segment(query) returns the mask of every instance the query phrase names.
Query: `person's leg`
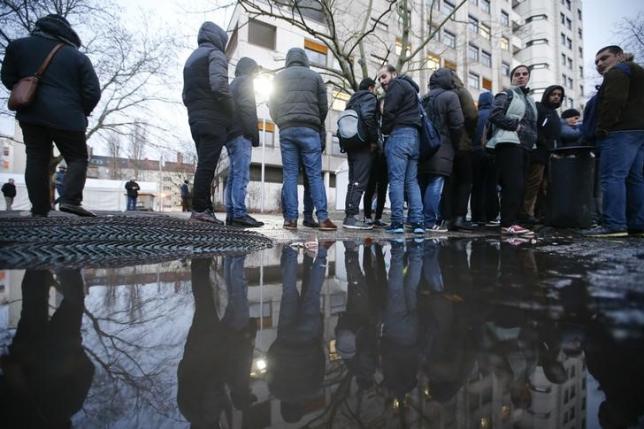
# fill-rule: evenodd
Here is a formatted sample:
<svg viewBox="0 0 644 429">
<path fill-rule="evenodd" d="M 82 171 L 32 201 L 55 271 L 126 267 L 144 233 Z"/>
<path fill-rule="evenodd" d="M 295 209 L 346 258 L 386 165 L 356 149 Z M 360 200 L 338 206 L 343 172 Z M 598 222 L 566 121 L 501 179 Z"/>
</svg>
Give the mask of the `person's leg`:
<svg viewBox="0 0 644 429">
<path fill-rule="evenodd" d="M 212 211 L 213 207 L 211 196 L 211 187 L 215 172 L 224 143 L 225 137 L 225 130 L 217 130 L 197 124 L 190 128 L 196 144 L 197 153 L 198 157 L 197 166 L 194 178 L 193 195 L 193 207 L 195 212 Z"/>
<path fill-rule="evenodd" d="M 225 186 L 224 193 L 224 202 L 226 213 L 226 221 L 228 222 L 232 219 L 233 215 L 232 196 L 232 187 L 234 179 L 233 166 L 234 149 L 233 140 L 225 142 L 225 146 L 228 154 L 229 162 L 229 171 Z"/>
<path fill-rule="evenodd" d="M 368 182 L 371 168 L 371 154 L 367 151 L 360 151 L 350 155 L 352 156 L 353 162 L 349 164 L 350 168 L 349 189 L 347 193 L 346 208 L 346 213 L 347 217 L 351 216 L 355 216 L 359 214 L 359 205 Z"/>
<path fill-rule="evenodd" d="M 51 208 L 49 201 L 50 193 L 49 163 L 51 155 L 53 139 L 46 127 L 21 123 L 27 158 L 25 173 L 25 180 L 30 201 L 32 205 L 32 215 L 46 216 Z"/>
<path fill-rule="evenodd" d="M 472 185 L 470 205 L 471 209 L 471 221 L 477 223 L 486 223 L 484 189 L 484 163 L 483 158 L 486 154 L 481 150 L 476 150 L 472 152 Z"/>
<path fill-rule="evenodd" d="M 544 170 L 545 166 L 538 162 L 530 161 L 528 169 L 528 173 L 526 183 L 523 203 L 522 205 L 521 214 L 524 216 L 535 217 L 535 207 L 538 195 L 542 185 Z"/>
<path fill-rule="evenodd" d="M 232 149 L 231 162 L 231 173 L 229 177 L 232 177 L 230 189 L 232 218 L 243 218 L 247 215 L 247 211 L 245 202 L 247 185 L 249 180 L 249 172 L 251 157 L 251 151 L 252 145 L 250 141 L 240 136 L 231 142 Z"/>
<path fill-rule="evenodd" d="M 424 226 L 427 228 L 431 228 L 437 223 L 440 216 L 439 208 L 441 196 L 445 178 L 442 176 L 431 176 L 427 178 L 427 185 L 423 191 L 424 221 Z"/>
<path fill-rule="evenodd" d="M 520 208 L 523 200 L 525 160 L 523 150 L 519 145 L 509 144 L 501 144 L 496 147 L 497 164 L 499 172 L 499 181 L 501 188 L 501 227 L 508 227 L 516 224 Z"/>
<path fill-rule="evenodd" d="M 407 159 L 403 152 L 399 146 L 396 131 L 389 136 L 389 140 L 385 146 L 385 151 L 387 159 L 389 186 L 389 194 L 391 206 L 391 221 L 392 225 L 403 225 L 404 183 Z"/>
<path fill-rule="evenodd" d="M 499 206 L 498 176 L 495 157 L 492 155 L 486 154 L 484 164 L 484 191 L 485 211 L 486 221 L 488 222 L 496 220 L 499 216 L 500 207 Z"/>
<path fill-rule="evenodd" d="M 375 194 L 377 182 L 378 172 L 377 170 L 378 166 L 378 154 L 373 152 L 371 154 L 371 168 L 369 174 L 369 179 L 365 191 L 363 201 L 363 211 L 365 219 L 371 219 L 372 210 L 373 198 Z"/>
<path fill-rule="evenodd" d="M 52 130 L 53 139 L 67 165 L 67 169 L 63 183 L 63 189 L 59 202 L 76 206 L 81 204 L 86 179 L 88 160 L 88 152 L 86 142 L 86 136 L 84 132 L 70 131 Z"/>
<path fill-rule="evenodd" d="M 380 155 L 379 158 L 380 162 L 380 166 L 378 170 L 377 189 L 377 195 L 376 208 L 375 219 L 379 221 L 382 217 L 386 201 L 388 184 L 388 171 L 386 159 L 384 155 Z"/>
<path fill-rule="evenodd" d="M 288 128 L 280 131 L 280 146 L 283 168 L 283 183 L 281 196 L 283 205 L 282 209 L 284 219 L 288 221 L 296 221 L 298 217 L 298 206 L 297 183 L 299 168 L 299 150 L 296 143 L 297 133 L 296 128 Z"/>
<path fill-rule="evenodd" d="M 469 201 L 472 188 L 472 153 L 468 151 L 460 151 L 456 153 L 454 169 L 455 168 L 457 175 L 457 180 L 454 192 L 453 200 L 454 208 L 454 215 L 457 217 L 465 218 L 467 214 Z"/>
<path fill-rule="evenodd" d="M 348 179 L 347 190 L 345 200 L 345 217 L 347 218 L 351 217 L 358 212 L 352 206 L 353 196 L 355 184 L 355 177 L 354 179 L 355 169 L 356 157 L 354 152 L 347 152 L 348 175 Z"/>
<path fill-rule="evenodd" d="M 302 161 L 299 159 L 299 172 L 302 176 L 303 190 L 303 213 L 304 221 L 313 224 L 315 223 L 314 216 L 313 218 L 314 204 L 311 196 L 311 192 L 309 184 Z"/>
<path fill-rule="evenodd" d="M 320 135 L 314 130 L 306 128 L 298 128 L 300 135 L 298 139 L 298 144 L 301 149 L 301 155 L 305 170 L 306 176 L 309 182 L 313 202 L 316 209 L 316 214 L 318 221 L 321 224 L 328 219 L 327 202 L 326 193 L 321 175 L 322 173 L 321 154 Z"/>
<path fill-rule="evenodd" d="M 454 190 L 456 182 L 456 179 L 453 171 L 451 176 L 445 178 L 442 192 L 441 197 L 439 202 L 440 206 L 441 219 L 447 222 L 451 225 L 453 221 L 455 216 L 453 208 L 454 208 L 453 199 L 454 201 Z"/>
<path fill-rule="evenodd" d="M 11 211 L 12 209 L 13 197 L 4 197 L 6 205 L 6 209 L 7 211 Z"/>
<path fill-rule="evenodd" d="M 640 131 L 630 132 L 630 142 L 637 150 L 634 160 L 632 164 L 626 181 L 627 191 L 626 197 L 627 199 L 627 225 L 630 230 L 640 232 L 644 232 L 644 155 L 644 132 Z"/>
<path fill-rule="evenodd" d="M 413 225 L 423 225 L 423 205 L 417 178 L 418 160 L 418 147 L 419 145 L 417 132 L 415 132 L 413 137 L 408 142 L 410 146 L 410 155 L 407 161 L 405 176 L 405 190 L 408 200 L 408 213 L 407 222 Z"/>
</svg>

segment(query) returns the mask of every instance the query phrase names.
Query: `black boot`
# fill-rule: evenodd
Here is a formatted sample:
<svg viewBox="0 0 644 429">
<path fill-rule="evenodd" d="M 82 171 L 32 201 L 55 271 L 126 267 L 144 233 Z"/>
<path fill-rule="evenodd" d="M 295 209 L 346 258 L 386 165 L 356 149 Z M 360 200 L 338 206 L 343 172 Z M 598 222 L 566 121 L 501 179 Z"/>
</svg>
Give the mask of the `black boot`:
<svg viewBox="0 0 644 429">
<path fill-rule="evenodd" d="M 458 230 L 471 231 L 476 230 L 476 227 L 471 223 L 465 220 L 466 219 L 462 216 L 458 216 L 460 217 L 456 217 L 452 224 L 453 231 L 454 230 Z"/>
</svg>

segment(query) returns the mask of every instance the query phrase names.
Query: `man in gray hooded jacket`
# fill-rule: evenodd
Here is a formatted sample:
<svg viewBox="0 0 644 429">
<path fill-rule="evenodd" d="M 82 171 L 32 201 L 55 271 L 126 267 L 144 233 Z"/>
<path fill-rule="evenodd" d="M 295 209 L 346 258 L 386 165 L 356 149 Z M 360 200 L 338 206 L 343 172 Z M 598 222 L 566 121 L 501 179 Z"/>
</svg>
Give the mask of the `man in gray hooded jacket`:
<svg viewBox="0 0 644 429">
<path fill-rule="evenodd" d="M 283 173 L 282 202 L 285 229 L 297 229 L 298 205 L 297 182 L 300 161 L 304 166 L 305 174 L 309 182 L 312 198 L 321 230 L 337 230 L 336 225 L 328 218 L 326 193 L 321 176 L 322 167 L 321 156 L 324 147 L 325 133 L 324 123 L 328 111 L 326 87 L 320 75 L 309 68 L 309 62 L 304 49 L 291 47 L 286 56 L 285 68 L 275 76 L 273 94 L 269 102 L 269 109 L 272 118 L 279 128 Z"/>
<path fill-rule="evenodd" d="M 231 123 L 233 111 L 233 104 L 228 79 L 228 62 L 224 52 L 228 38 L 225 31 L 212 22 L 203 22 L 198 34 L 198 47 L 186 61 L 183 71 L 184 82 L 183 93 L 183 103 L 187 108 L 191 133 L 196 146 L 198 158 L 197 167 L 194 178 L 193 195 L 193 212 L 190 219 L 222 225 L 222 221 L 218 220 L 215 216 L 210 195 L 210 189 L 221 151 L 226 141 L 227 131 Z"/>
</svg>

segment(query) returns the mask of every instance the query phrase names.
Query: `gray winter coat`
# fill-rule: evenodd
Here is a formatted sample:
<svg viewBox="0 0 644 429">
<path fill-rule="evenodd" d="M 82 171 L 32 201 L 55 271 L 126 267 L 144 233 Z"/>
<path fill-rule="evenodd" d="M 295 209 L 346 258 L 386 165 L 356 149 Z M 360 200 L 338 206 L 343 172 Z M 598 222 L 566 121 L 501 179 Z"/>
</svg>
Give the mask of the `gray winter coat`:
<svg viewBox="0 0 644 429">
<path fill-rule="evenodd" d="M 232 121 L 233 105 L 228 79 L 228 62 L 224 52 L 228 38 L 225 31 L 212 22 L 204 22 L 201 27 L 198 34 L 198 42 L 199 46 L 190 56 L 186 62 L 183 70 L 184 84 L 182 97 L 184 105 L 187 107 L 190 126 L 198 124 L 202 127 L 212 127 L 219 132 L 222 128 L 227 129 Z"/>
<path fill-rule="evenodd" d="M 423 99 L 423 105 L 427 113 L 441 135 L 443 143 L 436 154 L 419 165 L 419 172 L 423 174 L 450 176 L 452 171 L 454 156 L 464 130 L 464 117 L 458 95 L 456 94 L 451 71 L 444 67 L 435 71 L 430 78 L 429 83 L 430 92 Z"/>
<path fill-rule="evenodd" d="M 286 58 L 285 69 L 278 73 L 273 82 L 274 87 L 273 94 L 269 102 L 269 108 L 272 119 L 281 129 L 296 127 L 304 127 L 313 129 L 321 133 L 324 131 L 324 124 L 328 111 L 326 86 L 319 74 L 309 68 L 309 62 L 304 50 L 300 48 L 291 48 L 288 52 Z"/>
<path fill-rule="evenodd" d="M 230 141 L 236 137 L 243 136 L 250 141 L 254 147 L 259 146 L 258 120 L 254 89 L 253 78 L 258 69 L 257 63 L 252 59 L 247 57 L 243 57 L 238 61 L 235 71 L 235 78 L 230 85 L 230 89 L 234 102 L 235 109 L 233 115 L 233 121 L 229 130 L 227 140 Z"/>
</svg>

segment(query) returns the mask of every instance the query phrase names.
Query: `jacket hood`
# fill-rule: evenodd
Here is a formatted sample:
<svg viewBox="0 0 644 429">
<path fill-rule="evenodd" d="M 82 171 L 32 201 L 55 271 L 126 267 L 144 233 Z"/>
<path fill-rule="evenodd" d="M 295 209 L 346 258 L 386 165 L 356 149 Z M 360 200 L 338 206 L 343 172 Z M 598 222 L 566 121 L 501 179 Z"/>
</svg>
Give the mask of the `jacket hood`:
<svg viewBox="0 0 644 429">
<path fill-rule="evenodd" d="M 560 107 L 562 103 L 565 96 L 565 91 L 563 87 L 559 85 L 552 85 L 548 87 L 547 87 L 542 96 L 541 103 L 546 106 L 555 109 Z M 552 92 L 557 89 L 558 89 L 562 92 L 562 96 L 560 102 L 555 105 L 551 105 L 549 102 L 548 98 Z"/>
<path fill-rule="evenodd" d="M 69 22 L 63 17 L 59 15 L 51 14 L 39 19 L 38 19 L 32 32 L 32 35 L 42 35 L 51 37 L 57 39 L 75 47 L 80 49 L 81 41 L 77 33 L 72 28 Z"/>
<path fill-rule="evenodd" d="M 441 89 L 450 90 L 455 88 L 452 73 L 450 69 L 444 68 L 438 68 L 430 77 L 428 87 L 430 89 Z"/>
<path fill-rule="evenodd" d="M 257 72 L 258 68 L 258 65 L 255 60 L 247 57 L 242 57 L 238 62 L 235 71 L 235 75 L 236 77 L 244 75 L 251 75 Z"/>
<path fill-rule="evenodd" d="M 227 33 L 220 27 L 212 22 L 207 21 L 202 24 L 199 30 L 198 35 L 198 44 L 209 43 L 215 46 L 220 51 L 224 52 L 228 39 Z"/>
<path fill-rule="evenodd" d="M 309 67 L 309 61 L 304 50 L 300 48 L 291 48 L 287 53 L 286 57 L 285 66 L 289 67 L 297 65 L 307 67 Z"/>
<path fill-rule="evenodd" d="M 479 95 L 478 102 L 478 106 L 479 110 L 482 109 L 490 108 L 492 104 L 493 98 L 491 92 L 485 91 L 487 92 L 483 92 Z"/>
<path fill-rule="evenodd" d="M 418 85 L 412 78 L 407 75 L 402 75 L 397 78 L 407 81 L 414 89 L 418 93 L 420 89 Z"/>
</svg>

